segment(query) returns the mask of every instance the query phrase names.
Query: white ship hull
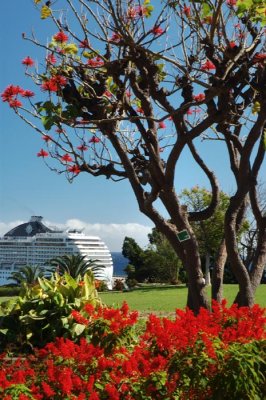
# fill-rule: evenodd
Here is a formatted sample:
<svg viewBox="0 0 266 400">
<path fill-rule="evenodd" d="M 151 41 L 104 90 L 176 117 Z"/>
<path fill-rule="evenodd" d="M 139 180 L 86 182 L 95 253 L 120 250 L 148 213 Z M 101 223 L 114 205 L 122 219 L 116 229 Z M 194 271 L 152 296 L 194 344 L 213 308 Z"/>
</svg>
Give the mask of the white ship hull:
<svg viewBox="0 0 266 400">
<path fill-rule="evenodd" d="M 22 266 L 29 265 L 37 265 L 47 267 L 47 261 L 53 258 L 64 255 L 81 254 L 87 260 L 98 260 L 97 264 L 104 266 L 103 270 L 98 278 L 105 281 L 109 289 L 112 289 L 113 264 L 111 254 L 104 242 L 99 237 L 93 236 L 88 236 L 81 232 L 77 231 L 70 231 L 62 232 L 52 231 L 47 228 L 47 232 L 43 232 L 31 234 L 34 230 L 34 219 L 39 218 L 39 223 L 42 217 L 32 217 L 32 220 L 27 224 L 23 224 L 9 232 L 2 238 L 0 238 L 0 285 L 5 285 L 13 282 L 9 278 L 14 271 L 18 271 Z M 25 236 L 17 236 L 22 234 L 25 230 Z M 45 228 L 44 224 L 39 224 Z"/>
</svg>

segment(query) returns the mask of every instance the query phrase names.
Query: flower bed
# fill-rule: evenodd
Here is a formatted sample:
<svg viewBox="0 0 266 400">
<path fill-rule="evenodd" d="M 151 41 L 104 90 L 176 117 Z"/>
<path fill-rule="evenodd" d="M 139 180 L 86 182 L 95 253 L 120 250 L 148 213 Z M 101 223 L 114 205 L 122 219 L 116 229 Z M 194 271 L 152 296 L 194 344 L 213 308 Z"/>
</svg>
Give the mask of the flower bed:
<svg viewBox="0 0 266 400">
<path fill-rule="evenodd" d="M 87 304 L 81 312 L 75 311 L 71 314 L 76 323 L 85 326 L 83 337 L 76 342 L 61 337 L 39 349 L 25 359 L 9 359 L 3 354 L 0 361 L 0 399 L 7 400 L 48 399 L 81 400 L 157 399 L 168 400 L 174 399 L 187 400 L 222 399 L 261 400 L 266 394 L 265 390 L 266 354 L 265 310 L 256 305 L 251 309 L 234 306 L 227 308 L 225 304 L 213 304 L 213 313 L 204 309 L 196 316 L 189 310 L 177 310 L 175 319 L 159 318 L 151 314 L 141 335 L 136 335 L 137 313 L 129 310 L 125 303 L 120 309 L 97 307 Z"/>
</svg>

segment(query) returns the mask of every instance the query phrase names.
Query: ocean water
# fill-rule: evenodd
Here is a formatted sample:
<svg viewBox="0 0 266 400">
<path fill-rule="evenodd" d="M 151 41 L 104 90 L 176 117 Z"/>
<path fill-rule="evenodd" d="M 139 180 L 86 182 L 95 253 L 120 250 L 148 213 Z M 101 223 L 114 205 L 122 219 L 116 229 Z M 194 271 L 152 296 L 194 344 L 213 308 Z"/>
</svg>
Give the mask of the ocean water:
<svg viewBox="0 0 266 400">
<path fill-rule="evenodd" d="M 114 266 L 114 271 L 113 275 L 116 276 L 126 276 L 126 274 L 124 270 L 127 265 L 129 262 L 129 260 L 123 256 L 121 252 L 113 252 L 111 253 L 112 257 Z"/>
</svg>

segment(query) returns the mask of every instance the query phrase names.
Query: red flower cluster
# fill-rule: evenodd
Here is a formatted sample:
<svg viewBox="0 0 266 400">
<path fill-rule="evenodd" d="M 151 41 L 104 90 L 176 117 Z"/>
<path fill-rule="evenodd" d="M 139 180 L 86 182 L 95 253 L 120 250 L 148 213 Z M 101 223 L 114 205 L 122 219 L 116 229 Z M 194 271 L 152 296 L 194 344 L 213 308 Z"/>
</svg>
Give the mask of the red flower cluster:
<svg viewBox="0 0 266 400">
<path fill-rule="evenodd" d="M 100 67 L 104 65 L 104 64 L 103 60 L 99 57 L 94 57 L 96 58 L 89 59 L 87 62 L 87 64 L 91 67 Z"/>
<path fill-rule="evenodd" d="M 42 158 L 47 157 L 49 156 L 49 153 L 43 149 L 41 149 L 37 154 L 38 157 L 44 157 Z"/>
<path fill-rule="evenodd" d="M 83 312 L 73 311 L 71 315 L 78 324 L 87 325 L 87 339 L 81 338 L 79 344 L 64 338 L 57 338 L 55 342 L 50 343 L 27 359 L 5 359 L 4 354 L 0 360 L 0 390 L 3 400 L 13 399 L 9 392 L 18 384 L 29 389 L 33 399 L 42 400 L 57 398 L 62 400 L 67 398 L 75 400 L 97 400 L 106 399 L 115 400 L 154 399 L 207 400 L 215 397 L 215 391 L 220 378 L 220 388 L 226 387 L 225 379 L 231 379 L 232 373 L 228 374 L 227 366 L 232 364 L 236 369 L 238 364 L 233 352 L 238 345 L 237 358 L 241 356 L 241 348 L 248 344 L 258 343 L 266 338 L 265 326 L 266 322 L 265 311 L 257 306 L 251 308 L 239 308 L 235 305 L 227 309 L 225 305 L 213 304 L 213 313 L 201 308 L 199 315 L 195 316 L 190 310 L 177 310 L 175 319 L 171 320 L 150 315 L 144 332 L 137 341 L 130 335 L 130 327 L 137 321 L 137 313 L 131 313 L 126 303 L 119 309 L 101 307 L 96 309 L 88 302 Z M 202 387 L 201 382 L 208 378 L 208 384 Z M 27 399 L 26 395 L 21 392 L 20 398 Z M 264 354 L 259 353 L 262 360 Z M 247 379 L 246 373 L 243 379 Z"/>
<path fill-rule="evenodd" d="M 70 167 L 69 166 L 68 171 L 74 173 L 72 174 L 78 175 L 81 171 L 78 165 L 74 165 Z"/>
<path fill-rule="evenodd" d="M 194 94 L 193 98 L 196 102 L 200 102 L 205 100 L 205 94 L 203 93 L 199 93 L 201 94 L 195 95 Z"/>
<path fill-rule="evenodd" d="M 156 25 L 152 28 L 151 32 L 156 36 L 162 35 L 164 32 L 164 28 L 163 30 L 160 26 L 156 26 Z"/>
<path fill-rule="evenodd" d="M 99 143 L 101 140 L 95 136 L 92 136 L 90 140 L 89 139 L 89 143 Z"/>
<path fill-rule="evenodd" d="M 68 40 L 68 36 L 63 32 L 61 31 L 59 32 L 53 36 L 54 41 L 58 43 L 62 43 L 60 44 L 67 42 Z"/>
<path fill-rule="evenodd" d="M 63 87 L 67 84 L 67 79 L 63 76 L 59 75 L 55 75 L 48 80 L 45 80 L 41 86 L 42 91 L 57 92 Z"/>
<path fill-rule="evenodd" d="M 73 162 L 73 160 L 71 156 L 67 153 L 65 154 L 61 157 L 61 159 L 62 161 L 67 163 L 69 162 Z"/>
<path fill-rule="evenodd" d="M 30 67 L 34 66 L 34 60 L 28 56 L 22 60 L 22 64 L 26 66 L 26 67 Z"/>
<path fill-rule="evenodd" d="M 4 102 L 8 102 L 9 106 L 13 108 L 17 108 L 22 106 L 22 104 L 18 97 L 20 95 L 23 97 L 31 98 L 29 97 L 35 96 L 33 92 L 29 90 L 25 90 L 18 86 L 10 85 L 4 90 L 4 91 L 1 95 L 3 103 Z"/>
<path fill-rule="evenodd" d="M 215 70 L 216 68 L 214 64 L 209 60 L 207 60 L 203 65 L 202 63 L 201 70 L 206 71 Z"/>
</svg>

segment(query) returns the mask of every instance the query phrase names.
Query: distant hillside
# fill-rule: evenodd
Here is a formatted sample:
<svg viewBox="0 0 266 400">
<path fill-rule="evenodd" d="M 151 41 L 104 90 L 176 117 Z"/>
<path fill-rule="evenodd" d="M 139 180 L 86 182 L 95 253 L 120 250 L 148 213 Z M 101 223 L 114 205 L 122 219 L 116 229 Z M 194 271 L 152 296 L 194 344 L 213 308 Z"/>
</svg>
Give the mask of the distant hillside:
<svg viewBox="0 0 266 400">
<path fill-rule="evenodd" d="M 128 259 L 123 256 L 121 252 L 113 252 L 111 253 L 112 257 L 114 266 L 114 276 L 126 276 L 126 274 L 124 270 L 127 265 L 129 261 Z"/>
</svg>

